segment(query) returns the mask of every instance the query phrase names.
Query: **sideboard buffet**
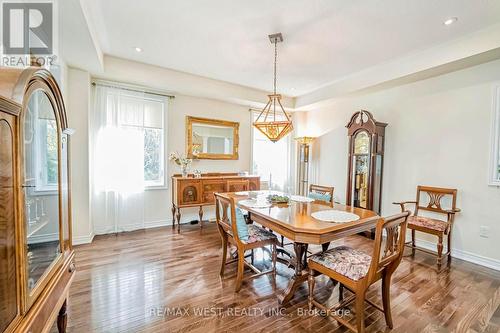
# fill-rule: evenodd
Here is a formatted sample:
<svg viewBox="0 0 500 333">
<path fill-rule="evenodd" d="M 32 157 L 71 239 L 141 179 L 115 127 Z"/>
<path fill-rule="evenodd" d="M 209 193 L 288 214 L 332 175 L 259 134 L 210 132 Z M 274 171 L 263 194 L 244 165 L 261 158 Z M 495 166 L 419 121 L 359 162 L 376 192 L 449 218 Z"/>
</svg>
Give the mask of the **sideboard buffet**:
<svg viewBox="0 0 500 333">
<path fill-rule="evenodd" d="M 185 177 L 177 174 L 172 177 L 172 213 L 173 219 L 172 228 L 175 228 L 177 221 L 177 231 L 180 233 L 181 208 L 186 208 L 199 207 L 199 219 L 200 227 L 203 228 L 203 206 L 215 205 L 214 193 L 221 192 L 255 191 L 260 189 L 260 177 L 251 175 L 247 176 L 242 176 L 237 173 L 206 173 L 197 178 L 192 175 Z"/>
</svg>

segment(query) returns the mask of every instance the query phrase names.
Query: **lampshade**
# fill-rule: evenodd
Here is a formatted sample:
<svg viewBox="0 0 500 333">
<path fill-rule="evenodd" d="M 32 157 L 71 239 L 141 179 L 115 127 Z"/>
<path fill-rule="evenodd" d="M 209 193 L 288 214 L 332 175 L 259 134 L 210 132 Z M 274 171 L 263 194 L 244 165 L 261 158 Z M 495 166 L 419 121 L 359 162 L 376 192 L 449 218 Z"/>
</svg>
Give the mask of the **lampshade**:
<svg viewBox="0 0 500 333">
<path fill-rule="evenodd" d="M 313 137 L 303 136 L 305 137 L 298 137 L 294 139 L 301 144 L 306 145 L 308 145 L 313 142 L 315 138 Z"/>
<path fill-rule="evenodd" d="M 269 101 L 259 115 L 253 124 L 253 125 L 271 141 L 276 142 L 285 136 L 293 130 L 293 125 L 289 115 L 286 113 L 281 104 L 281 94 L 271 94 L 273 95 L 268 95 Z"/>
</svg>

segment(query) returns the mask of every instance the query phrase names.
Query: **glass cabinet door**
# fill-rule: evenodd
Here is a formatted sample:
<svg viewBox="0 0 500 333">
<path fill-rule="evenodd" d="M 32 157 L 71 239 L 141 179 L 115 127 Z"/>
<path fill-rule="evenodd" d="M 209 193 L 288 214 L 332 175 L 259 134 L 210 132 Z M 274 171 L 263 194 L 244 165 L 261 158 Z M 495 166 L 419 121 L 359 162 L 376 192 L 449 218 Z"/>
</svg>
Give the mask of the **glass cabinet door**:
<svg viewBox="0 0 500 333">
<path fill-rule="evenodd" d="M 351 189 L 353 194 L 351 205 L 357 207 L 364 208 L 368 208 L 369 169 L 370 165 L 370 136 L 366 131 L 362 131 L 355 134 L 354 140 L 353 171 Z"/>
<path fill-rule="evenodd" d="M 0 116 L 0 258 L 1 262 L 0 267 L 0 331 L 3 332 L 15 318 L 18 312 L 16 264 L 16 246 L 15 215 L 14 184 L 13 171 L 14 167 L 13 160 L 13 132 L 8 122 Z"/>
<path fill-rule="evenodd" d="M 30 97 L 23 124 L 24 148 L 23 156 L 24 174 L 22 187 L 24 192 L 27 255 L 27 285 L 30 294 L 44 274 L 61 253 L 60 239 L 59 178 L 59 132 L 54 111 L 47 95 L 41 90 L 36 90 Z"/>
</svg>

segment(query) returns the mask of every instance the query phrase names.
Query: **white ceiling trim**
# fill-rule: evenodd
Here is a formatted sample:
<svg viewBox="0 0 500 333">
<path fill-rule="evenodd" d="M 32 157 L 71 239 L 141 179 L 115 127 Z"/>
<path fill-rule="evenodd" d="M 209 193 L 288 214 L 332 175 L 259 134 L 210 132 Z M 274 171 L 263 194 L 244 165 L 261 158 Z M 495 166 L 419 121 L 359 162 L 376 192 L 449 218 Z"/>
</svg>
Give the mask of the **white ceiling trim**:
<svg viewBox="0 0 500 333">
<path fill-rule="evenodd" d="M 104 70 L 99 72 L 92 73 L 94 77 L 106 80 L 124 82 L 148 87 L 162 91 L 168 91 L 177 94 L 214 99 L 255 108 L 262 108 L 267 102 L 267 96 L 270 92 L 263 91 L 213 79 L 173 70 L 161 67 L 105 55 L 104 58 Z M 293 98 L 283 96 L 282 102 L 284 107 L 288 110 L 293 110 L 295 102 Z"/>
<path fill-rule="evenodd" d="M 89 20 L 84 8 L 84 2 L 80 0 L 65 0 L 58 3 L 60 24 L 59 25 L 61 40 L 60 44 L 61 54 L 64 62 L 69 66 L 93 72 L 102 70 L 103 66 L 103 55 L 94 30 L 92 28 L 93 26 Z"/>
<path fill-rule="evenodd" d="M 86 1 L 82 0 L 79 0 L 83 15 L 87 24 L 88 31 L 93 45 L 95 49 L 96 55 L 98 59 L 100 66 L 101 70 L 103 68 L 104 64 L 104 55 L 98 41 L 97 34 L 95 30 L 95 25 L 91 23 L 90 15 L 89 13 L 89 9 Z"/>
<path fill-rule="evenodd" d="M 330 104 L 337 98 L 362 90 L 412 75 L 414 81 L 422 79 L 416 74 L 440 67 L 439 74 L 447 73 L 445 65 L 449 65 L 448 72 L 460 69 L 456 67 L 456 62 L 465 59 L 493 51 L 500 48 L 500 23 L 488 28 L 423 51 L 349 75 L 328 85 L 296 98 L 295 108 L 301 110 L 310 110 Z M 495 57 L 477 57 L 471 60 L 469 66 L 478 64 L 478 60 L 490 61 L 498 57 L 498 53 L 494 53 Z M 467 66 L 467 62 L 463 62 L 463 66 Z"/>
</svg>

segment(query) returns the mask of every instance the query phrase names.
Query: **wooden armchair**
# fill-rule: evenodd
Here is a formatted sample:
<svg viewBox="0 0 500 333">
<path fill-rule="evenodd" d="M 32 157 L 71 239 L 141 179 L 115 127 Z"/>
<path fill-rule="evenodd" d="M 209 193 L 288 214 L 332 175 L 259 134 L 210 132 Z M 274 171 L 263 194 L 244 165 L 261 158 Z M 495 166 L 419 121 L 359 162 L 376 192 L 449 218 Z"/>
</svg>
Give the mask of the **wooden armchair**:
<svg viewBox="0 0 500 333">
<path fill-rule="evenodd" d="M 417 192 L 416 201 L 409 201 L 394 203 L 400 205 L 402 211 L 406 211 L 406 205 L 411 204 L 415 204 L 415 210 L 413 215 L 408 218 L 408 228 L 411 229 L 411 241 L 405 244 L 412 248 L 412 255 L 414 255 L 416 249 L 436 255 L 436 253 L 416 246 L 415 241 L 415 231 L 418 231 L 434 235 L 438 237 L 437 250 L 437 262 L 438 268 L 440 268 L 444 257 L 447 257 L 449 262 L 451 258 L 451 233 L 454 220 L 456 213 L 460 212 L 460 209 L 456 208 L 457 189 L 453 189 L 424 186 L 417 186 Z M 439 214 L 446 217 L 444 220 L 421 216 L 421 211 L 431 212 L 435 214 Z M 442 208 L 442 199 L 447 196 L 451 197 L 451 208 L 447 209 Z M 443 238 L 447 235 L 447 252 L 443 254 Z M 421 193 L 426 193 L 428 196 L 428 203 L 422 202 Z"/>
<path fill-rule="evenodd" d="M 365 301 L 384 313 L 387 326 L 393 327 L 390 305 L 390 294 L 391 276 L 397 268 L 401 260 L 404 249 L 406 227 L 409 211 L 384 219 L 380 219 L 376 226 L 374 248 L 371 256 L 355 249 L 344 246 L 336 247 L 321 253 L 316 254 L 310 257 L 308 262 L 309 268 L 309 292 L 308 303 L 310 311 L 314 305 L 322 310 L 339 322 L 355 332 L 365 332 L 364 315 Z M 328 308 L 315 300 L 313 296 L 316 275 L 323 274 L 340 283 L 339 288 L 339 299 L 340 303 L 332 308 Z M 383 307 L 382 307 L 364 298 L 369 287 L 382 278 L 382 297 Z M 352 325 L 346 319 L 336 315 L 335 311 L 344 307 L 355 300 L 356 327 Z M 345 287 L 354 294 L 344 300 L 343 293 Z M 386 237 L 382 236 L 385 229 Z"/>
<path fill-rule="evenodd" d="M 277 237 L 271 232 L 252 224 L 247 225 L 242 213 L 235 205 L 234 199 L 224 196 L 223 194 L 215 193 L 216 213 L 216 222 L 222 242 L 222 259 L 220 271 L 220 276 L 223 277 L 226 264 L 238 261 L 235 289 L 236 293 L 240 290 L 243 280 L 244 266 L 246 265 L 256 273 L 246 278 L 246 280 L 267 274 L 272 274 L 275 281 L 276 269 L 276 250 L 278 242 Z M 272 260 L 272 269 L 265 271 L 261 271 L 253 265 L 253 259 L 251 264 L 245 260 L 245 251 L 251 251 L 256 248 L 261 248 L 266 246 L 271 246 Z M 237 258 L 227 261 L 227 254 L 228 242 L 234 245 L 237 249 Z"/>
<path fill-rule="evenodd" d="M 315 199 L 315 202 L 324 203 L 326 203 L 333 207 L 333 199 L 334 187 L 330 187 L 318 185 L 313 185 L 312 183 L 309 187 L 309 192 L 308 196 L 313 199 Z"/>
</svg>

